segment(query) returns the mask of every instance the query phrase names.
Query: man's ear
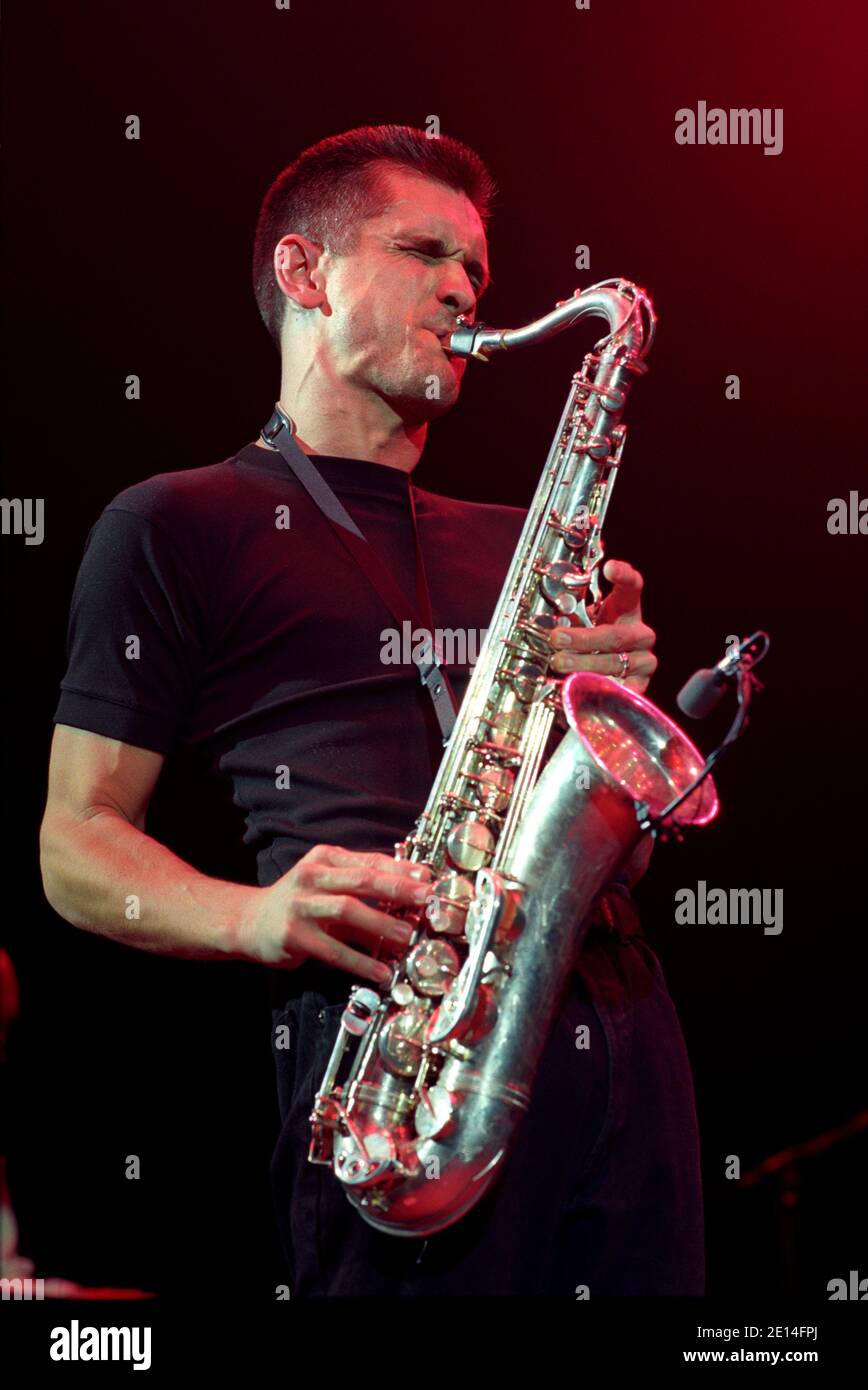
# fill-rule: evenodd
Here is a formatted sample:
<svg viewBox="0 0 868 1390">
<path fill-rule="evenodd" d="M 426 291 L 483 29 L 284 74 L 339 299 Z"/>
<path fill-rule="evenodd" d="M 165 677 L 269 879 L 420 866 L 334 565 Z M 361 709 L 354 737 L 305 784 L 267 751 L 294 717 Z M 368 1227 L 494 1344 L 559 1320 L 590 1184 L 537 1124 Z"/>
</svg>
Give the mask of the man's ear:
<svg viewBox="0 0 868 1390">
<path fill-rule="evenodd" d="M 300 234 L 288 234 L 279 241 L 275 247 L 273 261 L 274 274 L 283 294 L 300 308 L 317 308 L 324 302 L 326 296 L 321 274 L 315 274 L 323 252 L 323 246 L 312 241 Z"/>
</svg>

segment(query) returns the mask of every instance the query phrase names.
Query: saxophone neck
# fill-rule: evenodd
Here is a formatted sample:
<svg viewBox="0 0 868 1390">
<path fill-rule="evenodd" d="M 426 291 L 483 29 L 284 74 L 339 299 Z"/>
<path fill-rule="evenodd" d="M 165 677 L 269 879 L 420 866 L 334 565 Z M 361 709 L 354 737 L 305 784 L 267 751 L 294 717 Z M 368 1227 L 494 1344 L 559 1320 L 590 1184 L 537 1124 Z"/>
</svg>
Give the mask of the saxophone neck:
<svg viewBox="0 0 868 1390">
<path fill-rule="evenodd" d="M 522 327 L 509 329 L 492 328 L 480 322 L 470 323 L 465 316 L 458 316 L 458 326 L 449 339 L 448 350 L 455 355 L 485 361 L 497 352 L 518 349 L 544 341 L 587 317 L 600 317 L 608 323 L 608 333 L 597 345 L 598 350 L 617 343 L 635 357 L 644 357 L 653 342 L 656 318 L 650 298 L 645 291 L 626 279 L 614 279 L 597 283 L 584 291 L 577 289 L 569 299 L 558 302 L 552 311 Z"/>
</svg>

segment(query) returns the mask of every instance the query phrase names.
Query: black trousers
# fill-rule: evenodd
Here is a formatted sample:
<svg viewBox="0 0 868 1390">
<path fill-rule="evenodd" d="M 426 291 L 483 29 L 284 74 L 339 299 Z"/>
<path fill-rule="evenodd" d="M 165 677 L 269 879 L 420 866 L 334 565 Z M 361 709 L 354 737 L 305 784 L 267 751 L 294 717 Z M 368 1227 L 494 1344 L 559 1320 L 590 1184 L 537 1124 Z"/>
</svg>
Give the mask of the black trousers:
<svg viewBox="0 0 868 1390">
<path fill-rule="evenodd" d="M 529 1106 L 497 1180 L 476 1207 L 453 1226 L 425 1240 L 385 1235 L 370 1228 L 350 1205 L 329 1166 L 308 1164 L 309 1116 L 345 1004 L 329 1005 L 312 990 L 273 1013 L 273 1024 L 289 1026 L 290 1048 L 275 1050 L 282 1126 L 271 1164 L 272 1189 L 291 1296 L 534 1295 L 576 1297 L 618 1295 L 701 1295 L 704 1291 L 703 1213 L 693 1085 L 681 1029 L 659 962 L 641 932 L 631 899 L 624 897 L 607 928 L 593 926 L 585 938 L 540 1063 Z"/>
</svg>

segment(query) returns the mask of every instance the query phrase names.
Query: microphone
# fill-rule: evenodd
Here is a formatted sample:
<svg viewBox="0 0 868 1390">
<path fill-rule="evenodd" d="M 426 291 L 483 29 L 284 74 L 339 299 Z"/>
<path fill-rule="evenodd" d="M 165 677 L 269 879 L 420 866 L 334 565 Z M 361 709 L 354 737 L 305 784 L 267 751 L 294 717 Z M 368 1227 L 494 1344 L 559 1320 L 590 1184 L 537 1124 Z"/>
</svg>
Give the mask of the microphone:
<svg viewBox="0 0 868 1390">
<path fill-rule="evenodd" d="M 730 681 L 736 678 L 742 666 L 743 659 L 748 652 L 747 670 L 761 659 L 768 647 L 768 639 L 766 633 L 758 632 L 742 641 L 736 649 L 730 652 L 713 668 L 703 668 L 694 673 L 681 689 L 676 698 L 676 702 L 682 713 L 693 719 L 704 719 L 720 702 Z M 765 639 L 765 647 L 757 656 L 750 650 L 759 639 Z"/>
</svg>

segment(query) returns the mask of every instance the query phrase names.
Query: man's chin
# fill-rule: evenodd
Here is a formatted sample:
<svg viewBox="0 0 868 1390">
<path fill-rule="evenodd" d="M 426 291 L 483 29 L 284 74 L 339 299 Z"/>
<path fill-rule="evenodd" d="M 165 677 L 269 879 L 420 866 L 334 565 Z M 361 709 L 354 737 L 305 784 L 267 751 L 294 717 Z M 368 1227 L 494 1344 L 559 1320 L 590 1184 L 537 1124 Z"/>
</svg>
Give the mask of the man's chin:
<svg viewBox="0 0 868 1390">
<path fill-rule="evenodd" d="M 434 420 L 448 411 L 456 404 L 460 394 L 462 373 L 456 373 L 448 368 L 446 372 L 434 373 L 427 377 L 417 392 L 396 394 L 390 397 L 390 402 L 403 419 L 415 423 L 424 423 Z"/>
</svg>

